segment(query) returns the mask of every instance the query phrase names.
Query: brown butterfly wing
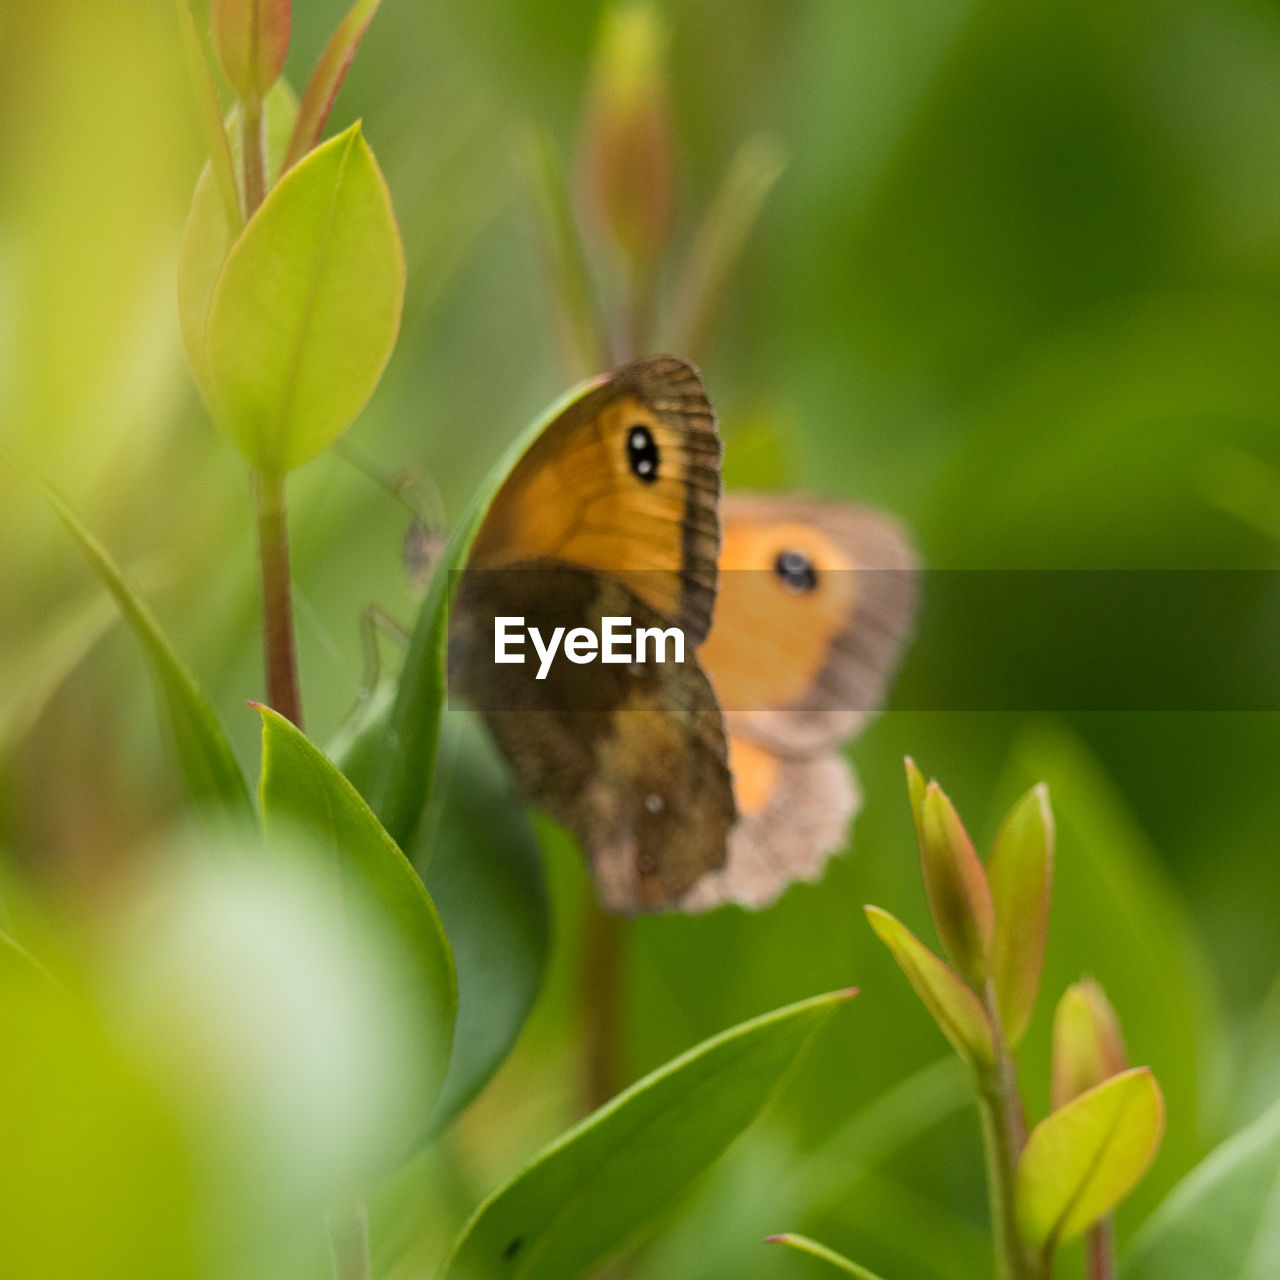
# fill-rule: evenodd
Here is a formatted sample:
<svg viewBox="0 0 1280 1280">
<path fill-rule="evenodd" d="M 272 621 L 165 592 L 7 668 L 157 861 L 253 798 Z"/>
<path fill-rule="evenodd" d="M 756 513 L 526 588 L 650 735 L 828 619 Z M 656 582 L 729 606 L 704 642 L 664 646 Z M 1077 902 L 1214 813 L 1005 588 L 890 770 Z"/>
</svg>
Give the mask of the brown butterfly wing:
<svg viewBox="0 0 1280 1280">
<path fill-rule="evenodd" d="M 619 368 L 606 382 L 568 407 L 539 437 L 512 470 L 482 524 L 467 565 L 487 570 L 518 562 L 547 560 L 602 572 L 618 580 L 670 624 L 681 626 L 691 644 L 699 644 L 710 629 L 720 543 L 717 511 L 721 446 L 710 404 L 693 367 L 673 357 L 659 355 Z M 629 446 L 637 431 L 653 445 L 637 455 Z"/>
<path fill-rule="evenodd" d="M 450 622 L 450 665 L 453 684 L 477 703 L 528 797 L 574 830 L 588 855 L 602 899 L 611 909 L 627 913 L 672 905 L 699 877 L 724 864 L 727 834 L 735 816 L 722 722 L 713 691 L 692 652 L 709 631 L 716 590 L 720 443 L 712 411 L 695 370 L 676 358 L 659 356 L 625 366 L 564 411 L 526 451 L 498 493 L 477 535 Z M 635 625 L 679 626 L 685 633 L 688 663 L 629 667 L 553 663 L 546 681 L 532 681 L 531 667 L 495 666 L 490 660 L 494 614 L 522 616 L 543 629 L 596 623 L 603 613 L 632 617 Z"/>
<path fill-rule="evenodd" d="M 849 824 L 862 801 L 855 776 L 842 755 L 831 753 L 804 758 L 770 757 L 770 786 L 757 809 L 748 809 L 739 798 L 740 816 L 730 833 L 726 867 L 703 876 L 679 902 L 682 912 L 702 912 L 730 902 L 755 910 L 771 905 L 792 882 L 820 880 L 829 857 L 844 845 Z M 763 750 L 748 740 L 729 737 L 729 752 L 736 785 L 741 760 L 751 752 Z"/>
<path fill-rule="evenodd" d="M 915 612 L 917 559 L 906 536 L 887 517 L 856 507 L 789 497 L 732 496 L 723 503 L 724 551 L 715 626 L 699 654 L 724 709 L 739 820 L 731 834 L 727 866 L 699 882 L 681 902 L 682 910 L 704 910 L 729 900 L 752 908 L 769 904 L 795 879 L 818 879 L 830 854 L 842 846 L 859 801 L 855 778 L 838 748 L 878 706 Z M 813 587 L 799 590 L 777 571 L 779 556 L 798 552 L 813 571 Z"/>
<path fill-rule="evenodd" d="M 724 865 L 727 837 L 735 816 L 722 721 L 712 688 L 687 645 L 685 661 L 575 665 L 559 659 L 538 680 L 536 662 L 498 666 L 491 661 L 495 615 L 516 614 L 548 636 L 556 626 L 587 626 L 598 635 L 603 616 L 631 616 L 634 626 L 656 626 L 663 620 L 621 584 L 601 575 L 545 561 L 496 570 L 468 572 L 460 584 L 450 642 L 450 684 L 476 706 L 527 794 L 549 814 L 573 830 L 588 855 L 602 901 L 611 910 L 626 914 L 672 906 L 698 879 Z"/>
<path fill-rule="evenodd" d="M 733 732 L 766 744 L 781 755 L 803 756 L 830 749 L 853 734 L 878 707 L 915 613 L 918 559 L 904 532 L 889 518 L 861 507 L 794 497 L 731 495 L 722 504 L 723 546 L 716 623 L 699 656 L 715 687 Z M 779 556 L 798 552 L 813 569 L 813 588 L 799 591 L 776 572 Z"/>
</svg>

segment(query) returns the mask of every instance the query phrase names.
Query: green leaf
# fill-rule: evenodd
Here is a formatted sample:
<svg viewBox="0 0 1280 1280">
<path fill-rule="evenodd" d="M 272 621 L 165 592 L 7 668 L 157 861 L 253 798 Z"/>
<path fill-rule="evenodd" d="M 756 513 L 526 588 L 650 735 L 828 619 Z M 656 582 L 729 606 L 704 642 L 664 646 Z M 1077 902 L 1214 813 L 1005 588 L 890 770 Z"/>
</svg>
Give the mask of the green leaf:
<svg viewBox="0 0 1280 1280">
<path fill-rule="evenodd" d="M 177 0 L 178 17 L 189 78 L 196 97 L 201 124 L 210 153 L 208 168 L 221 203 L 224 224 L 237 235 L 243 224 L 243 215 L 229 140 L 213 81 L 187 0 Z"/>
<path fill-rule="evenodd" d="M 1012 1048 L 1021 1041 L 1033 1012 L 1039 990 L 1048 926 L 1053 870 L 1054 826 L 1047 788 L 1038 783 L 1016 803 L 1001 826 L 987 869 L 995 910 L 995 928 L 990 965 L 1006 1039 Z"/>
<path fill-rule="evenodd" d="M 1122 1280 L 1268 1280 L 1280 1273 L 1280 1103 L 1275 1104 L 1257 1120 L 1221 1145 L 1177 1185 L 1135 1237 L 1122 1265 Z"/>
<path fill-rule="evenodd" d="M 1204 1155 L 1205 1101 L 1218 1077 L 1217 1047 L 1225 1043 L 1226 1033 L 1195 924 L 1170 881 L 1167 869 L 1113 782 L 1080 739 L 1061 727 L 1043 724 L 1024 734 L 1015 748 L 1002 794 L 1016 796 L 1042 778 L 1050 782 L 1057 830 L 1053 893 L 1054 919 L 1078 923 L 1047 950 L 1042 986 L 1056 994 L 1087 973 L 1095 976 L 1120 1015 L 1131 1060 L 1152 1067 L 1167 1101 L 1167 1127 L 1159 1161 L 1122 1207 L 1119 1228 L 1142 1221 L 1168 1192 Z M 1027 1097 L 1048 1098 L 1051 1090 L 1051 1003 L 1038 1009 L 1020 1052 L 1020 1069 Z"/>
<path fill-rule="evenodd" d="M 979 999 L 958 974 L 937 957 L 891 914 L 869 905 L 865 910 L 872 928 L 885 944 L 941 1030 L 962 1057 L 971 1062 L 989 1065 L 994 1059 L 994 1043 L 991 1023 Z"/>
<path fill-rule="evenodd" d="M 326 123 L 351 61 L 381 0 L 357 0 L 352 8 L 338 25 L 325 48 L 304 91 L 295 127 L 289 142 L 284 167 L 288 169 L 319 143 Z"/>
<path fill-rule="evenodd" d="M 418 844 L 424 855 L 416 858 L 452 945 L 458 980 L 458 1016 L 448 1075 L 432 1120 L 433 1131 L 440 1132 L 471 1100 L 507 1056 L 541 988 L 549 941 L 548 903 L 539 843 L 529 818 L 486 735 L 467 712 L 451 712 L 446 718 L 442 757 L 450 766 L 435 821 L 425 823 Z"/>
<path fill-rule="evenodd" d="M 757 1113 L 834 1008 L 852 993 L 838 992 L 791 1005 L 722 1033 L 650 1074 L 556 1141 L 510 1182 L 482 1204 L 454 1246 L 442 1273 L 446 1280 L 495 1280 L 499 1277 L 526 1280 L 572 1280 L 587 1273 L 627 1242 L 720 1154 Z"/>
<path fill-rule="evenodd" d="M 404 254 L 384 179 L 357 124 L 310 153 L 279 180 L 232 247 L 213 290 L 204 340 L 214 416 L 251 464 L 270 475 L 288 471 L 322 452 L 351 422 L 373 392 L 395 343 L 404 291 Z"/>
<path fill-rule="evenodd" d="M 241 230 L 239 180 L 242 140 L 238 107 L 227 117 L 224 136 L 230 135 L 231 180 L 236 201 L 236 217 L 229 217 L 221 182 L 212 163 L 206 165 L 196 184 L 183 233 L 178 262 L 178 306 L 184 346 L 194 376 L 207 403 L 213 403 L 205 339 L 213 290 L 231 247 Z M 269 183 L 274 182 L 284 157 L 286 146 L 298 112 L 298 103 L 287 83 L 280 80 L 264 100 L 263 108 Z"/>
<path fill-rule="evenodd" d="M 151 669 L 160 702 L 173 733 L 187 786 L 198 812 L 214 827 L 236 826 L 254 821 L 253 809 L 246 783 L 225 734 L 205 694 L 166 639 L 148 607 L 134 591 L 107 552 L 56 492 L 46 488 L 47 497 L 111 595 L 141 645 Z"/>
<path fill-rule="evenodd" d="M 457 572 L 464 567 L 485 514 L 508 475 L 530 445 L 562 411 L 604 381 L 597 377 L 575 387 L 521 432 L 478 489 L 440 559 L 417 618 L 395 697 L 380 726 L 366 725 L 359 736 L 358 757 L 351 762 L 349 774 L 392 835 L 404 848 L 411 845 L 420 822 L 434 772 L 440 723 L 445 696 L 445 666 L 449 608 Z"/>
<path fill-rule="evenodd" d="M 212 39 L 221 66 L 230 84 L 241 97 L 265 95 L 280 76 L 290 40 L 291 18 L 291 0 L 211 0 L 210 13 Z"/>
<path fill-rule="evenodd" d="M 1068 988 L 1059 1001 L 1054 1015 L 1052 1045 L 1051 1106 L 1055 1111 L 1108 1078 L 1124 1071 L 1129 1065 L 1118 1018 L 1101 988 L 1094 980 L 1087 978 Z"/>
<path fill-rule="evenodd" d="M 53 987 L 33 966 L 0 963 L 0 1032 L 5 1048 L 0 1057 L 0 1162 L 5 1189 L 0 1208 L 0 1275 L 31 1280 L 134 1280 L 142 1276 L 164 1276 L 168 1280 L 193 1280 L 208 1275 L 207 1204 L 198 1204 L 189 1140 L 143 1070 L 127 1056 L 96 1014 L 79 1000 Z"/>
<path fill-rule="evenodd" d="M 979 987 L 986 980 L 994 925 L 992 898 L 986 875 L 969 836 L 953 804 L 935 781 L 926 786 L 921 806 L 919 851 L 923 876 L 932 918 L 945 951 L 965 978 Z"/>
<path fill-rule="evenodd" d="M 1106 1080 L 1044 1119 L 1030 1134 L 1018 1167 L 1016 1193 L 1018 1221 L 1023 1238 L 1031 1248 L 1050 1256 L 1058 1245 L 1077 1236 L 1120 1202 L 1142 1177 L 1157 1151 L 1164 1128 L 1164 1106 L 1160 1088 L 1148 1068 L 1137 1068 Z"/>
<path fill-rule="evenodd" d="M 805 1236 L 792 1233 L 784 1233 L 766 1238 L 768 1243 L 780 1243 L 829 1263 L 839 1270 L 864 1280 L 881 1280 L 876 1274 L 839 1254 L 833 1250 Z"/>
<path fill-rule="evenodd" d="M 339 878 L 357 884 L 369 897 L 381 904 L 396 927 L 405 952 L 414 961 L 415 1006 L 423 1010 L 431 1034 L 430 1059 L 422 1067 L 423 1126 L 445 1080 L 457 1006 L 457 991 L 451 951 L 432 900 L 415 871 L 349 781 L 293 724 L 266 706 L 259 707 L 263 722 L 263 765 L 259 793 L 264 830 L 270 835 L 300 827 L 312 834 L 319 847 L 330 852 Z"/>
</svg>

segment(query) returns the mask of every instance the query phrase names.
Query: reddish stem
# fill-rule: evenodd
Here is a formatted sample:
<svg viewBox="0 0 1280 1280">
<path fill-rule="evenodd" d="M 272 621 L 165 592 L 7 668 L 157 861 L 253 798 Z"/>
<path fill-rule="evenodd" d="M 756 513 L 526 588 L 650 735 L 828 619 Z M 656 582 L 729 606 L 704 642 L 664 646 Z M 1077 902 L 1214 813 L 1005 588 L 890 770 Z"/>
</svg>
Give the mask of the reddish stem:
<svg viewBox="0 0 1280 1280">
<path fill-rule="evenodd" d="M 301 728 L 302 710 L 297 668 L 291 597 L 291 585 L 283 476 L 255 472 L 253 485 L 257 518 L 263 609 L 264 660 L 268 690 L 268 702 L 275 710 Z"/>
</svg>

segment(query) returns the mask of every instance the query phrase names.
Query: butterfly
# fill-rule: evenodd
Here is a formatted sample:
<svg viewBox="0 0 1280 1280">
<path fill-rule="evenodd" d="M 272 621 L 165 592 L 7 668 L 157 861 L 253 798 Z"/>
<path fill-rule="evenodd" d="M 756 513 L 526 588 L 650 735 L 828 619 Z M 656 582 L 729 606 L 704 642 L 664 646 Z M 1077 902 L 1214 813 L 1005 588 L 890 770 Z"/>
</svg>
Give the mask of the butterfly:
<svg viewBox="0 0 1280 1280">
<path fill-rule="evenodd" d="M 853 777 L 838 748 L 876 706 L 911 621 L 914 557 L 907 539 L 888 519 L 857 508 L 796 498 L 720 497 L 720 445 L 713 412 L 695 370 L 666 355 L 625 365 L 569 405 L 537 438 L 500 487 L 478 531 L 455 601 L 450 630 L 450 680 L 474 703 L 528 796 L 579 837 L 606 908 L 624 914 L 668 908 L 697 911 L 730 901 L 762 907 L 795 878 L 816 878 L 830 852 L 841 846 L 857 802 Z M 490 640 L 500 620 L 517 617 L 543 635 L 624 616 L 642 627 L 680 627 L 688 644 L 685 660 L 551 665 L 539 679 L 529 666 L 498 665 Z"/>
</svg>

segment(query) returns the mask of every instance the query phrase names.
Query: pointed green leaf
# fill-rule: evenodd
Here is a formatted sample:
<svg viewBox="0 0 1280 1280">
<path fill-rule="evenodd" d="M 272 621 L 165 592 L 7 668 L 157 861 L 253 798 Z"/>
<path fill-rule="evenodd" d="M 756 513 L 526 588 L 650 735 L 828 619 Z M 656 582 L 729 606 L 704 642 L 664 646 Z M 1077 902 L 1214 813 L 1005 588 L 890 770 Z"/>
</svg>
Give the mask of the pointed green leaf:
<svg viewBox="0 0 1280 1280">
<path fill-rule="evenodd" d="M 1055 828 L 1047 788 L 1038 783 L 1014 805 L 1001 827 L 987 869 L 995 911 L 995 925 L 990 966 L 1006 1038 L 1015 1047 L 1025 1034 L 1039 990 L 1048 925 L 1052 883 Z"/>
<path fill-rule="evenodd" d="M 293 724 L 268 707 L 259 706 L 263 722 L 263 762 L 260 791 L 263 828 L 269 834 L 300 827 L 312 834 L 317 846 L 329 852 L 339 878 L 357 883 L 365 894 L 383 906 L 396 927 L 406 954 L 413 958 L 417 990 L 415 1005 L 424 1011 L 432 1042 L 422 1066 L 423 1129 L 446 1076 L 457 1005 L 457 991 L 452 955 L 433 902 L 415 871 L 349 781 Z"/>
<path fill-rule="evenodd" d="M 1268 1280 L 1280 1273 L 1280 1103 L 1276 1104 L 1250 1125 L 1222 1144 L 1173 1189 L 1135 1238 L 1122 1266 L 1122 1280 Z"/>
<path fill-rule="evenodd" d="M 1123 1199 L 1142 1177 L 1157 1151 L 1164 1128 L 1164 1107 L 1160 1088 L 1148 1068 L 1137 1068 L 1109 1079 L 1052 1113 L 1031 1132 L 1019 1164 L 1016 1191 L 1018 1223 L 1024 1239 L 1033 1250 L 1049 1255 L 1062 1243 L 1077 1236 Z"/>
<path fill-rule="evenodd" d="M 869 905 L 865 910 L 872 928 L 889 949 L 900 967 L 946 1037 L 963 1057 L 972 1062 L 989 1065 L 994 1059 L 994 1041 L 991 1023 L 979 999 L 958 974 L 937 957 L 891 914 Z"/>
<path fill-rule="evenodd" d="M 801 1002 L 743 1024 L 707 1041 L 646 1077 L 556 1141 L 480 1207 L 455 1244 L 443 1272 L 444 1280 L 573 1280 L 588 1273 L 629 1240 L 723 1151 L 761 1108 L 828 1016 L 851 993 L 839 992 Z"/>
<path fill-rule="evenodd" d="M 1108 1078 L 1125 1070 L 1129 1064 L 1117 1015 L 1099 985 L 1091 978 L 1067 988 L 1055 1011 L 1052 1036 L 1051 1105 L 1056 1110 Z"/>
<path fill-rule="evenodd" d="M 909 799 L 918 841 L 922 844 L 924 838 L 923 809 L 926 786 L 926 781 L 914 760 L 908 756 L 904 761 L 907 778 Z"/>
<path fill-rule="evenodd" d="M 394 838 L 404 847 L 411 845 L 422 815 L 433 777 L 444 698 L 448 612 L 457 572 L 463 568 L 487 510 L 508 475 L 530 445 L 560 413 L 604 381 L 600 376 L 576 386 L 522 432 L 484 479 L 440 559 L 417 618 L 394 701 L 381 723 L 364 727 L 349 769 L 350 775 Z"/>
<path fill-rule="evenodd" d="M 178 309 L 185 351 L 196 381 L 207 403 L 213 403 L 205 339 L 213 290 L 230 249 L 241 230 L 240 189 L 236 175 L 242 150 L 239 107 L 227 117 L 224 136 L 230 136 L 231 178 L 236 201 L 236 217 L 230 218 L 212 164 L 206 164 L 198 179 L 183 232 L 178 261 Z M 268 185 L 278 175 L 298 109 L 297 101 L 287 83 L 280 80 L 264 100 L 263 110 L 266 141 Z"/>
<path fill-rule="evenodd" d="M 206 695 L 168 642 L 148 607 L 134 591 L 107 552 L 56 492 L 46 489 L 48 498 L 114 600 L 143 649 L 153 675 L 159 699 L 173 733 L 188 790 L 200 814 L 217 828 L 253 821 L 253 810 L 245 780 L 224 732 Z"/>
<path fill-rule="evenodd" d="M 979 986 L 987 975 L 994 920 L 991 894 L 986 875 L 967 832 L 952 803 L 936 782 L 930 782 L 925 790 L 921 808 L 920 853 L 923 876 L 932 918 L 946 953 L 964 977 Z"/>
<path fill-rule="evenodd" d="M 525 807 L 519 801 L 510 776 L 480 726 L 468 712 L 456 711 L 447 715 L 441 761 L 448 783 L 442 783 L 438 815 L 424 824 L 417 847 L 423 851 L 416 858 L 452 946 L 458 978 L 458 1016 L 447 1079 L 432 1119 L 432 1129 L 439 1133 L 469 1103 L 509 1053 L 540 990 L 549 946 L 548 902 L 539 843 Z"/>
<path fill-rule="evenodd" d="M 1086 971 L 1096 976 L 1123 1017 L 1125 1038 L 1135 1061 L 1152 1067 L 1167 1102 L 1167 1127 L 1158 1161 L 1125 1204 L 1125 1214 L 1141 1221 L 1204 1155 L 1204 1134 L 1213 1122 L 1205 1110 L 1218 1076 L 1216 1056 L 1227 1036 L 1198 931 L 1159 856 L 1114 784 L 1080 740 L 1058 726 L 1039 725 L 1016 748 L 1006 794 L 1019 794 L 1040 779 L 1050 778 L 1057 829 L 1053 912 L 1062 921 L 1089 921 L 1088 930 L 1073 928 L 1046 952 L 1044 988 L 1059 993 Z M 1020 1071 L 1029 1097 L 1048 1098 L 1051 1086 L 1049 1008 L 1038 1009 L 1020 1052 Z"/>
<path fill-rule="evenodd" d="M 390 197 L 377 164 L 357 124 L 310 153 L 279 180 L 232 247 L 213 289 L 205 338 L 213 414 L 250 463 L 267 474 L 288 471 L 322 452 L 351 422 L 373 392 L 395 343 L 404 291 L 404 255 Z"/>
<path fill-rule="evenodd" d="M 296 124 L 290 139 L 285 159 L 285 169 L 289 168 L 318 144 L 352 59 L 381 0 L 357 0 L 352 8 L 338 25 L 325 48 L 303 93 Z"/>
<path fill-rule="evenodd" d="M 825 1246 L 805 1236 L 793 1233 L 784 1233 L 766 1238 L 768 1243 L 780 1243 L 829 1263 L 838 1270 L 863 1280 L 881 1280 L 876 1274 Z"/>
<path fill-rule="evenodd" d="M 290 42 L 291 18 L 291 0 L 211 0 L 210 13 L 212 40 L 221 66 L 230 84 L 241 97 L 265 95 L 279 77 Z"/>
</svg>

